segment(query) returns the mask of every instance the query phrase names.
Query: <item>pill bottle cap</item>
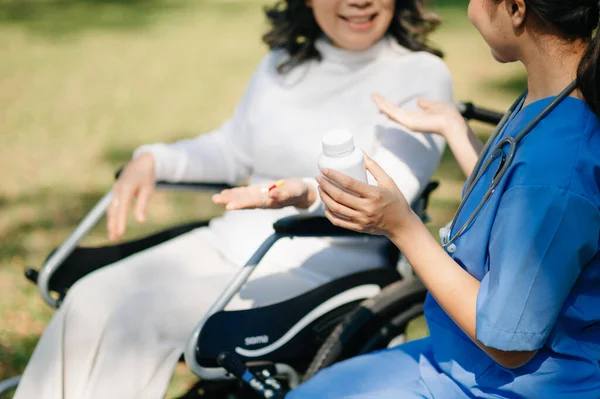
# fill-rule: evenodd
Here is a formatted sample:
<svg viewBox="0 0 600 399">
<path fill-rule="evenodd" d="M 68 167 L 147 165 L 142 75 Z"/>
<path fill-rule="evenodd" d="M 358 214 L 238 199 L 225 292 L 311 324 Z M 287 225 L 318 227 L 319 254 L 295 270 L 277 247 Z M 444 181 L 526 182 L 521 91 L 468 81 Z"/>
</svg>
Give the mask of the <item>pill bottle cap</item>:
<svg viewBox="0 0 600 399">
<path fill-rule="evenodd" d="M 352 152 L 355 148 L 353 138 L 350 132 L 344 129 L 337 129 L 328 132 L 323 136 L 322 141 L 323 154 L 327 156 L 339 157 Z"/>
</svg>

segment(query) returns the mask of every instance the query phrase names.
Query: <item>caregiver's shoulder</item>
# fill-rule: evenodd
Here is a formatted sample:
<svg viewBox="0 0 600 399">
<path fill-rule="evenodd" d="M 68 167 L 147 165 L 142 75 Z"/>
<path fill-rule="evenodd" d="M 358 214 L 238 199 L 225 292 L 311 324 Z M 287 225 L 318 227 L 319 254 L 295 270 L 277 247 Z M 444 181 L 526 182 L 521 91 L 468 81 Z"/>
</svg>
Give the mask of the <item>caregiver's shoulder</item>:
<svg viewBox="0 0 600 399">
<path fill-rule="evenodd" d="M 593 198 L 594 203 L 600 203 L 600 167 L 600 120 L 583 101 L 567 96 L 554 111 L 549 114 L 523 140 L 521 146 L 529 151 L 517 151 L 515 158 L 517 165 L 522 165 L 512 172 L 511 185 L 521 185 L 553 186 L 563 190 L 567 190 L 588 198 Z M 550 101 L 546 99 L 544 103 L 539 103 L 538 108 Z"/>
</svg>

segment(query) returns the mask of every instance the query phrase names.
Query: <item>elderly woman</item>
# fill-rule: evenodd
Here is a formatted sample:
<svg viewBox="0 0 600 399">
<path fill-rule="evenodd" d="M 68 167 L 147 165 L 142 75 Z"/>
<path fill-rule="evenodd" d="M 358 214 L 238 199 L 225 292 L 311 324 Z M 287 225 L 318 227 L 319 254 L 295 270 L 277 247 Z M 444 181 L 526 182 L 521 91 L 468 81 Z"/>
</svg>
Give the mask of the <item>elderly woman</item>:
<svg viewBox="0 0 600 399">
<path fill-rule="evenodd" d="M 386 121 L 368 97 L 374 91 L 381 92 L 403 107 L 416 107 L 417 96 L 449 102 L 452 96 L 451 78 L 437 51 L 427 46 L 426 36 L 438 22 L 422 11 L 421 0 L 287 0 L 266 10 L 272 29 L 263 37 L 270 50 L 261 62 L 232 118 L 215 131 L 172 144 L 153 144 L 139 148 L 115 185 L 115 196 L 108 215 L 108 231 L 113 240 L 125 232 L 126 217 L 135 196 L 135 217 L 142 222 L 156 179 L 171 181 L 225 181 L 234 183 L 248 178 L 251 185 L 215 195 L 214 202 L 226 205 L 227 211 L 205 228 L 201 228 L 90 274 L 74 285 L 44 333 L 27 368 L 15 398 L 74 399 L 111 398 L 162 398 L 189 334 L 240 267 L 272 231 L 272 223 L 279 218 L 301 212 L 318 212 L 320 206 L 315 181 L 321 136 L 330 129 L 345 128 L 351 130 L 357 144 L 372 156 L 388 171 L 410 202 L 417 197 L 437 166 L 445 142 L 441 137 L 412 132 Z M 382 239 L 342 241 L 316 238 L 280 241 L 264 259 L 256 274 L 237 298 L 237 306 L 258 306 L 288 298 L 344 275 L 384 264 Z M 282 178 L 285 183 L 264 196 L 261 189 Z"/>
</svg>

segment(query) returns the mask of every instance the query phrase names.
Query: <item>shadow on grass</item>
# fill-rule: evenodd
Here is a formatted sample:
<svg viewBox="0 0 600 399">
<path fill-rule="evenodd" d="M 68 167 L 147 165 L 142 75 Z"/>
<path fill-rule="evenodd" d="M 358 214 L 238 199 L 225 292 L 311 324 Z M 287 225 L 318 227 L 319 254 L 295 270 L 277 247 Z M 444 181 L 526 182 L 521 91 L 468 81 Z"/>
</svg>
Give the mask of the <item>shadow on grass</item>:
<svg viewBox="0 0 600 399">
<path fill-rule="evenodd" d="M 36 33 L 61 36 L 96 29 L 134 29 L 146 26 L 153 21 L 158 13 L 171 10 L 179 7 L 179 5 L 153 0 L 124 0 L 120 1 L 112 0 L 87 0 L 71 1 L 67 0 L 45 1 L 16 1 L 0 2 L 0 24 L 20 25 Z"/>
<path fill-rule="evenodd" d="M 11 335 L 2 337 L 2 342 L 0 342 L 0 381 L 17 375 L 21 375 L 40 337 L 38 334 L 36 334 L 25 336 L 19 336 L 15 334 L 9 334 Z"/>
<path fill-rule="evenodd" d="M 35 252 L 44 251 L 41 255 L 45 257 L 53 248 L 63 242 L 75 227 L 100 199 L 106 193 L 102 191 L 79 192 L 53 189 L 44 189 L 29 195 L 18 197 L 0 206 L 0 212 L 10 213 L 10 218 L 14 221 L 1 231 L 0 235 L 4 237 L 0 251 L 0 265 L 10 263 L 13 258 L 25 258 L 32 252 L 31 245 L 32 240 L 39 240 Z M 222 213 L 221 207 L 213 204 L 210 198 L 211 192 L 201 193 L 187 192 L 155 194 L 163 201 L 163 208 L 173 209 L 176 213 L 166 213 L 164 218 L 154 217 L 143 225 L 136 223 L 129 223 L 124 239 L 128 240 L 141 235 L 146 235 L 174 225 L 212 218 Z M 89 235 L 98 238 L 106 237 L 104 221 L 100 221 L 98 225 Z M 26 265 L 30 267 L 38 267 L 41 265 Z M 153 209 L 148 211 L 152 215 Z"/>
<path fill-rule="evenodd" d="M 174 11 L 187 11 L 191 8 L 199 7 L 204 10 L 210 9 L 225 16 L 250 10 L 259 11 L 262 5 L 267 5 L 275 2 L 275 0 L 255 1 L 191 0 L 0 0 L 0 25 L 16 25 L 21 26 L 33 32 L 48 36 L 63 36 L 76 34 L 91 30 L 103 29 L 114 30 L 132 30 L 146 27 L 157 21 L 161 16 Z M 469 0 L 431 0 L 430 6 L 443 17 L 453 23 L 467 24 L 466 13 Z"/>
<path fill-rule="evenodd" d="M 31 234 L 40 233 L 52 235 L 74 227 L 81 219 L 101 197 L 105 193 L 97 192 L 69 193 L 53 190 L 41 190 L 33 194 L 22 196 L 12 200 L 7 204 L 0 206 L 0 212 L 11 212 L 11 217 L 15 218 L 20 221 L 11 225 L 2 231 L 2 235 L 7 238 L 3 240 L 0 255 L 0 264 L 17 257 L 21 258 L 26 256 L 28 251 L 26 245 L 27 239 Z"/>
<path fill-rule="evenodd" d="M 76 34 L 91 30 L 105 29 L 110 30 L 128 30 L 144 28 L 152 24 L 162 15 L 175 11 L 186 11 L 193 7 L 213 8 L 224 13 L 230 13 L 246 10 L 249 5 L 242 2 L 221 2 L 213 0 L 66 0 L 0 0 L 0 25 L 16 25 L 21 26 L 33 32 L 48 36 L 62 36 Z M 250 5 L 256 8 L 256 3 Z"/>
</svg>

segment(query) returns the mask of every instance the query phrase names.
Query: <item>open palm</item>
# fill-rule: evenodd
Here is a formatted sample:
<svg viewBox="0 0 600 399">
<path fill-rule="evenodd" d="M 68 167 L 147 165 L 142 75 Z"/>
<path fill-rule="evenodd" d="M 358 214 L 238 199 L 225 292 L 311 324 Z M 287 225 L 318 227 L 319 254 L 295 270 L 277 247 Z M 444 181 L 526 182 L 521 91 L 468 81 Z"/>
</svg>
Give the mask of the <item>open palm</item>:
<svg viewBox="0 0 600 399">
<path fill-rule="evenodd" d="M 422 110 L 407 110 L 400 107 L 378 94 L 374 94 L 372 98 L 381 112 L 389 118 L 413 131 L 424 133 L 428 133 L 439 134 L 444 136 L 450 124 L 454 123 L 465 124 L 464 120 L 455 105 L 451 103 L 419 99 L 417 104 Z"/>
</svg>

